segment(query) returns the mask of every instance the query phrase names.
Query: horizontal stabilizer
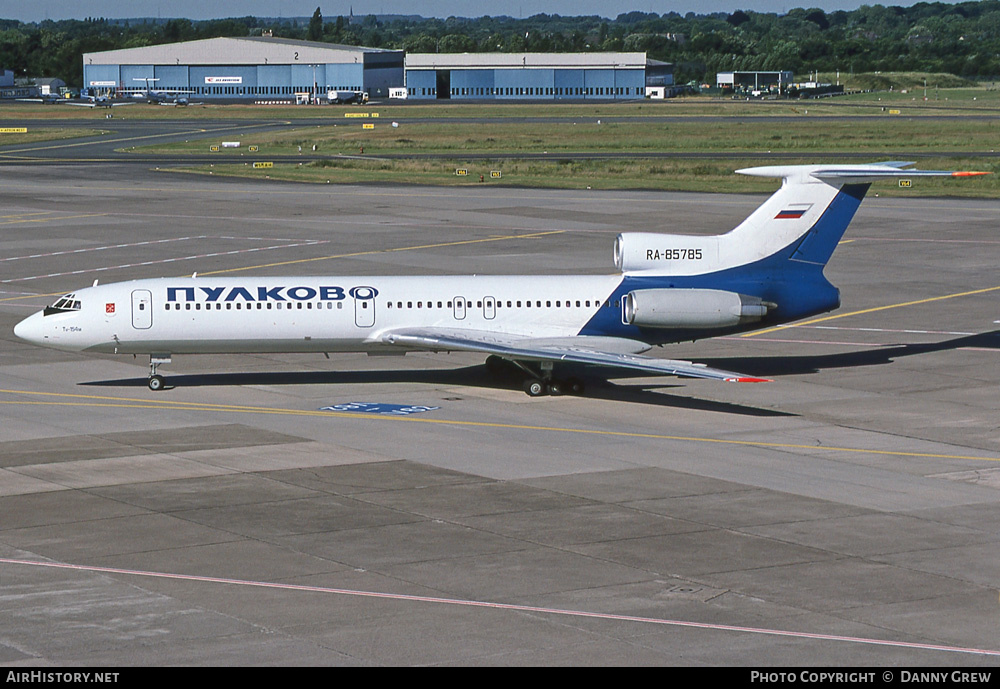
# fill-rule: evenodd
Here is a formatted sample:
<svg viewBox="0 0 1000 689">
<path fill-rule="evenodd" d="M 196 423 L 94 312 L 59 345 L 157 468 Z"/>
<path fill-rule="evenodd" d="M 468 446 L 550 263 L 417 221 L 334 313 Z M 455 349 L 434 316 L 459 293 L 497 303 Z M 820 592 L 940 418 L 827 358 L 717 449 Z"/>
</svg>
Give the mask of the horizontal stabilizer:
<svg viewBox="0 0 1000 689">
<path fill-rule="evenodd" d="M 903 161 L 889 161 L 881 163 L 865 164 L 811 165 L 787 165 L 754 167 L 736 170 L 737 173 L 751 176 L 780 178 L 802 183 L 818 180 L 838 186 L 845 183 L 860 184 L 890 178 L 927 177 L 966 177 L 990 174 L 989 172 L 969 171 L 950 171 L 902 169 L 914 163 Z"/>
</svg>

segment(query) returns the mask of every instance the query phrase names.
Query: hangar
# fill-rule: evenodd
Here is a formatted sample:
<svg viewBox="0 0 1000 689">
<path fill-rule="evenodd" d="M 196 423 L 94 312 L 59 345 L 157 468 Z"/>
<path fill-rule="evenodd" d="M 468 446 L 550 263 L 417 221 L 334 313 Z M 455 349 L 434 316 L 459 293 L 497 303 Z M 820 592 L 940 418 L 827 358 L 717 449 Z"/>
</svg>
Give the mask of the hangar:
<svg viewBox="0 0 1000 689">
<path fill-rule="evenodd" d="M 317 91 L 323 93 L 330 89 L 364 91 L 374 97 L 387 96 L 389 88 L 403 84 L 403 51 L 387 50 L 267 37 L 245 37 L 241 38 L 217 38 L 83 54 L 83 87 L 90 95 L 113 94 L 121 96 L 142 92 L 148 88 L 189 91 L 198 99 L 255 101 L 269 98 L 292 99 L 296 93 Z"/>
<path fill-rule="evenodd" d="M 789 71 L 732 71 L 730 72 L 719 72 L 716 77 L 717 85 L 724 93 L 735 93 L 739 95 L 757 95 L 767 93 L 784 94 L 793 80 L 793 73 Z"/>
<path fill-rule="evenodd" d="M 407 97 L 411 99 L 463 99 L 486 100 L 511 99 L 628 99 L 644 97 L 648 79 L 653 79 L 660 87 L 673 85 L 672 66 L 666 63 L 648 60 L 645 53 L 594 52 L 590 53 L 471 53 L 455 54 L 427 53 L 407 54 L 405 64 Z"/>
</svg>

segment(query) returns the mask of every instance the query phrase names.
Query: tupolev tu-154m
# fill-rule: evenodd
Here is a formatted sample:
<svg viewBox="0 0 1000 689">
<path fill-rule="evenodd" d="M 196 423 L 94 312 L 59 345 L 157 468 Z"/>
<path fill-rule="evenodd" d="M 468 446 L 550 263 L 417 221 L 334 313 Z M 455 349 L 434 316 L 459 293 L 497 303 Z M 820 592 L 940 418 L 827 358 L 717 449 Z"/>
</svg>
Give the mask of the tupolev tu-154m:
<svg viewBox="0 0 1000 689">
<path fill-rule="evenodd" d="M 824 276 L 824 269 L 873 181 L 889 178 L 932 176 L 962 177 L 988 173 L 902 170 L 913 163 L 888 162 L 872 164 L 767 166 L 737 170 L 740 174 L 783 179 L 782 187 L 733 230 L 718 236 L 641 233 L 620 233 L 613 248 L 617 274 L 572 276 L 431 276 L 203 277 L 146 279 L 93 286 L 65 295 L 15 326 L 15 335 L 32 343 L 68 351 L 150 355 L 149 388 L 158 391 L 165 386 L 156 366 L 170 362 L 172 354 L 346 352 L 467 351 L 490 355 L 489 365 L 504 360 L 524 371 L 524 390 L 531 396 L 583 391 L 580 379 L 561 377 L 565 370 L 585 366 L 735 382 L 763 382 L 757 378 L 694 363 L 642 355 L 654 346 L 772 327 L 839 308 L 841 294 Z"/>
</svg>

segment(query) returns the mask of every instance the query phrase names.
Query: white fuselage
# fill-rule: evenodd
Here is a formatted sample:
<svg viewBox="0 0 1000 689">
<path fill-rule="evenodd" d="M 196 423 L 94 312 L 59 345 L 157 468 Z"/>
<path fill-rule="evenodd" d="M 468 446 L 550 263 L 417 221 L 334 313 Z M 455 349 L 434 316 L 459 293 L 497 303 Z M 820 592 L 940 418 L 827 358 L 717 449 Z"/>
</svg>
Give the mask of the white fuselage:
<svg viewBox="0 0 1000 689">
<path fill-rule="evenodd" d="M 537 338 L 575 336 L 603 309 L 615 310 L 615 320 L 620 323 L 620 308 L 610 297 L 622 280 L 621 274 L 601 276 L 443 276 L 363 277 L 173 278 L 141 280 L 89 287 L 73 293 L 79 309 L 33 315 L 18 325 L 15 334 L 34 343 L 65 350 L 146 354 L 373 351 L 400 348 L 383 343 L 384 332 L 409 327 L 458 328 Z"/>
</svg>

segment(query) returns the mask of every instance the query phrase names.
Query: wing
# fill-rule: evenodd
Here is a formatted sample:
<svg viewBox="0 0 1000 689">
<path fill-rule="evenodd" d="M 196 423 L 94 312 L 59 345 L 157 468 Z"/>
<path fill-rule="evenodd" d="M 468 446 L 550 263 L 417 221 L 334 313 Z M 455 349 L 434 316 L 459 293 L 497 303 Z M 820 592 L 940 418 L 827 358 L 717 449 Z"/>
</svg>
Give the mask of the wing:
<svg viewBox="0 0 1000 689">
<path fill-rule="evenodd" d="M 552 338 L 529 338 L 484 331 L 436 328 L 409 328 L 390 331 L 383 335 L 383 341 L 388 344 L 431 351 L 471 351 L 493 354 L 509 360 L 532 362 L 552 361 L 645 371 L 659 374 L 718 380 L 729 382 L 770 382 L 766 380 L 687 361 L 654 358 L 638 354 L 651 348 L 645 343 L 624 338 L 583 336 Z"/>
</svg>

